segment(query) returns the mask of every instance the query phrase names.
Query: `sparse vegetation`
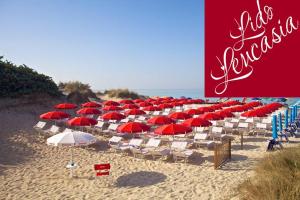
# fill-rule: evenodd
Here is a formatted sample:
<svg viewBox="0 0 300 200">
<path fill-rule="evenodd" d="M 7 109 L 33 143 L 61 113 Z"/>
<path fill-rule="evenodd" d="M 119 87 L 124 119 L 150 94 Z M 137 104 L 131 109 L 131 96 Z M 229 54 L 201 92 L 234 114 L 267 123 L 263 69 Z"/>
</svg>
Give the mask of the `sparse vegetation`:
<svg viewBox="0 0 300 200">
<path fill-rule="evenodd" d="M 58 85 L 59 89 L 66 93 L 78 92 L 82 93 L 91 92 L 91 88 L 89 84 L 85 84 L 78 81 L 71 81 L 67 82 L 60 82 Z"/>
<path fill-rule="evenodd" d="M 145 98 L 145 97 L 138 94 L 132 91 L 130 91 L 127 89 L 113 89 L 109 90 L 106 90 L 105 89 L 104 94 L 111 98 L 115 98 L 128 99 L 132 99 Z"/>
<path fill-rule="evenodd" d="M 246 181 L 240 185 L 239 189 L 242 199 L 253 200 L 294 200 L 300 200 L 300 147 L 296 147 L 294 148 L 288 148 L 270 155 L 261 161 L 255 170 L 255 176 Z"/>
<path fill-rule="evenodd" d="M 32 69 L 25 65 L 18 66 L 9 61 L 4 61 L 2 56 L 0 56 L 0 97 L 18 97 L 20 96 L 41 93 L 47 94 L 52 96 L 56 96 L 60 95 L 60 93 L 57 86 L 51 77 L 41 74 Z"/>
</svg>

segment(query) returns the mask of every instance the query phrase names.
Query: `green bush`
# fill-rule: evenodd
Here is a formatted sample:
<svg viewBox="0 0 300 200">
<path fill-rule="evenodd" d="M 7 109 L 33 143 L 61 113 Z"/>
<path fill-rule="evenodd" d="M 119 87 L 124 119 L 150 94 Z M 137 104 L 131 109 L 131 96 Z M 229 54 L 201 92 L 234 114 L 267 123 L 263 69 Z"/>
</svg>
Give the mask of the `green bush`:
<svg viewBox="0 0 300 200">
<path fill-rule="evenodd" d="M 7 61 L 3 61 L 3 57 L 0 55 L 0 97 L 17 97 L 23 95 L 33 94 L 38 93 L 44 93 L 48 94 L 52 96 L 56 96 L 60 95 L 60 93 L 57 86 L 51 77 L 38 73 L 32 69 L 24 65 L 17 66 L 11 62 Z"/>
<path fill-rule="evenodd" d="M 281 151 L 268 156 L 263 159 L 258 165 L 255 170 L 255 175 L 248 180 L 241 184 L 239 188 L 241 199 L 254 200 L 299 200 L 300 198 L 300 147 L 293 148 L 288 148 Z"/>
</svg>

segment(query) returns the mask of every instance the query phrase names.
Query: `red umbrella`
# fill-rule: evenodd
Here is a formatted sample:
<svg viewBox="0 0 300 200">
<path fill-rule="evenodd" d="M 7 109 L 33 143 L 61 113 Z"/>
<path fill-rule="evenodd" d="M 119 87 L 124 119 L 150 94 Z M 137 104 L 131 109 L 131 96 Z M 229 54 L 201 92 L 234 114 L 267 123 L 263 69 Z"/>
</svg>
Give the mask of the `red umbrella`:
<svg viewBox="0 0 300 200">
<path fill-rule="evenodd" d="M 50 111 L 52 112 L 48 112 L 40 115 L 41 120 L 42 119 L 51 120 L 56 120 L 68 118 L 70 117 L 70 115 L 66 113 L 59 111 Z"/>
<path fill-rule="evenodd" d="M 166 124 L 168 125 L 164 125 L 155 129 L 154 132 L 155 134 L 164 135 L 170 135 L 183 134 L 187 133 L 192 132 L 192 129 L 189 127 L 179 124 Z"/>
<path fill-rule="evenodd" d="M 125 105 L 121 107 L 124 109 L 137 109 L 140 107 L 134 104 L 125 104 Z"/>
<path fill-rule="evenodd" d="M 203 114 L 203 112 L 197 109 L 191 109 L 187 110 L 184 112 L 190 115 L 196 115 Z"/>
<path fill-rule="evenodd" d="M 155 99 L 149 98 L 145 100 L 145 101 L 150 103 L 156 101 Z"/>
<path fill-rule="evenodd" d="M 131 100 L 125 99 L 118 102 L 121 104 L 133 104 L 135 103 Z"/>
<path fill-rule="evenodd" d="M 157 125 L 162 125 L 174 123 L 174 119 L 173 121 L 171 118 L 164 116 L 155 116 L 157 117 L 153 117 L 148 120 L 147 123 Z"/>
<path fill-rule="evenodd" d="M 155 100 L 157 101 L 150 102 L 154 105 L 159 105 L 163 103 L 159 100 Z"/>
<path fill-rule="evenodd" d="M 148 107 L 144 107 L 143 110 L 146 111 L 161 111 L 162 109 L 156 106 L 146 106 Z"/>
<path fill-rule="evenodd" d="M 120 104 L 118 102 L 109 100 L 110 101 L 105 101 L 103 104 L 106 106 L 119 106 Z"/>
<path fill-rule="evenodd" d="M 202 115 L 201 114 L 200 118 L 208 120 L 220 120 L 225 118 L 219 115 L 220 114 L 212 113 L 206 113 Z"/>
<path fill-rule="evenodd" d="M 205 101 L 201 99 L 195 99 L 194 102 L 194 104 L 201 104 L 205 103 Z"/>
<path fill-rule="evenodd" d="M 87 102 L 81 105 L 83 107 L 101 107 L 102 105 L 98 103 L 94 102 Z"/>
<path fill-rule="evenodd" d="M 174 112 L 168 115 L 168 116 L 173 119 L 187 119 L 192 117 L 192 116 L 184 112 Z"/>
<path fill-rule="evenodd" d="M 97 109 L 93 108 L 83 108 L 79 110 L 75 113 L 83 115 L 88 115 L 92 114 L 95 115 L 93 114 L 97 115 L 101 114 L 101 111 Z"/>
<path fill-rule="evenodd" d="M 233 106 L 236 105 L 241 105 L 241 103 L 240 102 L 235 100 L 230 100 L 232 101 L 227 101 L 222 103 L 222 106 L 227 107 Z"/>
<path fill-rule="evenodd" d="M 73 126 L 89 126 L 97 124 L 97 121 L 93 119 L 85 117 L 76 117 L 74 118 L 73 118 L 69 120 L 68 119 L 68 123 L 67 121 L 68 125 Z"/>
<path fill-rule="evenodd" d="M 168 108 L 172 108 L 174 107 L 170 104 L 165 103 L 163 104 L 158 105 L 159 108 L 164 109 Z"/>
<path fill-rule="evenodd" d="M 129 116 L 127 115 L 142 115 L 146 114 L 143 110 L 137 109 L 132 109 L 127 111 L 126 110 L 125 115 Z"/>
<path fill-rule="evenodd" d="M 198 110 L 204 113 L 206 112 L 210 112 L 214 111 L 214 109 L 209 107 L 200 107 L 196 110 Z"/>
<path fill-rule="evenodd" d="M 73 109 L 77 108 L 77 105 L 76 104 L 68 103 L 63 103 L 55 105 L 55 108 L 58 109 Z"/>
<path fill-rule="evenodd" d="M 121 120 L 125 118 L 126 118 L 126 116 L 117 112 L 110 112 L 105 114 L 104 113 L 101 117 L 103 118 L 101 119 L 108 120 Z"/>
<path fill-rule="evenodd" d="M 136 99 L 132 101 L 134 101 L 134 103 L 140 103 L 146 101 L 141 99 L 140 99 Z"/>
<path fill-rule="evenodd" d="M 191 118 L 186 120 L 181 124 L 189 127 L 207 127 L 212 125 L 212 123 L 205 119 L 199 118 L 199 117 L 197 118 Z"/>
<path fill-rule="evenodd" d="M 113 111 L 122 110 L 124 109 L 118 106 L 105 106 L 103 109 L 103 110 L 108 111 Z"/>
<path fill-rule="evenodd" d="M 183 103 L 177 102 L 172 102 L 171 105 L 175 107 L 179 106 L 183 106 Z"/>
<path fill-rule="evenodd" d="M 137 122 L 129 122 L 124 124 L 123 124 L 119 126 L 118 125 L 117 131 L 123 133 L 135 133 L 149 131 L 150 129 L 151 128 L 147 125 L 143 123 Z"/>
<path fill-rule="evenodd" d="M 234 117 L 236 116 L 232 113 L 228 111 L 220 110 L 222 111 L 214 112 L 217 114 L 223 117 L 224 118 Z"/>
<path fill-rule="evenodd" d="M 141 108 L 142 107 L 152 106 L 154 104 L 147 102 L 142 102 L 138 104 Z"/>
<path fill-rule="evenodd" d="M 261 112 L 263 111 L 255 110 L 250 110 L 252 111 L 248 111 L 241 114 L 241 116 L 246 117 L 266 117 L 267 116 L 266 113 Z"/>
</svg>

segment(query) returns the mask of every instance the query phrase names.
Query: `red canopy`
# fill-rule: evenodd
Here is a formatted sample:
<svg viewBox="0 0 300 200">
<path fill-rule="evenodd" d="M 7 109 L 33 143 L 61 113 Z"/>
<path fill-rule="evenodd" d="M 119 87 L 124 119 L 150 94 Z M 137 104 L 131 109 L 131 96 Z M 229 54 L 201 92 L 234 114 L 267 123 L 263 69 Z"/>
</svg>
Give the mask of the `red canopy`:
<svg viewBox="0 0 300 200">
<path fill-rule="evenodd" d="M 83 107 L 101 107 L 102 105 L 98 103 L 94 102 L 87 102 L 81 105 Z"/>
<path fill-rule="evenodd" d="M 97 115 L 101 114 L 101 111 L 95 108 L 83 108 L 81 109 L 76 112 L 77 114 L 86 115 L 93 114 Z"/>
<path fill-rule="evenodd" d="M 40 117 L 41 119 L 54 120 L 69 118 L 70 116 L 69 114 L 59 111 L 50 111 L 52 112 L 48 112 L 40 115 Z"/>
<path fill-rule="evenodd" d="M 167 124 L 169 125 L 164 125 L 160 127 L 159 127 L 156 129 L 154 131 L 155 134 L 164 135 L 170 135 L 183 134 L 187 133 L 192 132 L 192 129 L 189 127 L 179 124 Z"/>
<path fill-rule="evenodd" d="M 93 119 L 85 117 L 76 117 L 74 118 L 73 118 L 69 120 L 68 119 L 68 123 L 67 121 L 68 125 L 73 126 L 89 126 L 97 124 L 97 121 Z"/>
<path fill-rule="evenodd" d="M 141 107 L 144 107 L 151 106 L 154 104 L 144 101 L 146 102 L 142 102 L 138 104 L 140 108 Z"/>
<path fill-rule="evenodd" d="M 151 128 L 147 125 L 143 123 L 135 122 L 129 122 L 124 124 L 123 124 L 118 127 L 117 130 L 118 132 L 125 133 L 135 133 L 149 131 L 150 129 Z"/>
<path fill-rule="evenodd" d="M 126 118 L 126 116 L 117 112 L 110 112 L 105 114 L 104 113 L 101 117 L 103 118 L 101 119 L 108 120 L 121 120 L 125 118 Z"/>
<path fill-rule="evenodd" d="M 133 104 L 135 103 L 131 100 L 125 99 L 118 102 L 121 104 Z"/>
<path fill-rule="evenodd" d="M 142 99 L 135 99 L 134 101 L 133 99 L 134 103 L 140 103 L 146 101 Z"/>
<path fill-rule="evenodd" d="M 148 107 L 144 107 L 143 110 L 146 111 L 161 111 L 162 109 L 156 106 L 146 106 Z"/>
<path fill-rule="evenodd" d="M 220 120 L 225 118 L 219 115 L 220 114 L 212 113 L 206 113 L 202 115 L 201 114 L 200 118 L 208 120 Z"/>
<path fill-rule="evenodd" d="M 199 117 L 197 118 L 191 118 L 186 120 L 181 124 L 189 127 L 207 127 L 212 125 L 212 123 L 205 119 L 199 118 Z"/>
<path fill-rule="evenodd" d="M 183 106 L 183 103 L 177 102 L 172 102 L 171 105 L 175 107 L 179 106 Z"/>
<path fill-rule="evenodd" d="M 125 105 L 121 107 L 124 109 L 137 109 L 140 107 L 134 104 L 125 104 Z"/>
<path fill-rule="evenodd" d="M 210 112 L 214 111 L 214 109 L 209 107 L 200 107 L 196 110 L 198 110 L 204 113 L 206 112 Z"/>
<path fill-rule="evenodd" d="M 103 109 L 103 110 L 108 111 L 113 111 L 122 110 L 124 109 L 118 106 L 105 106 Z"/>
<path fill-rule="evenodd" d="M 125 115 L 129 116 L 127 115 L 142 115 L 146 114 L 143 110 L 137 109 L 132 109 L 127 111 L 126 110 Z"/>
<path fill-rule="evenodd" d="M 241 116 L 246 117 L 265 117 L 267 116 L 266 113 L 263 112 L 258 110 L 250 110 L 252 111 L 248 111 L 241 114 Z"/>
<path fill-rule="evenodd" d="M 191 109 L 187 110 L 184 112 L 190 115 L 198 115 L 203 114 L 203 112 L 197 109 Z"/>
<path fill-rule="evenodd" d="M 235 117 L 235 115 L 229 111 L 220 110 L 222 111 L 214 112 L 217 114 L 223 117 L 224 118 Z"/>
<path fill-rule="evenodd" d="M 164 109 L 168 108 L 172 108 L 174 107 L 170 104 L 165 103 L 158 105 L 159 108 Z"/>
<path fill-rule="evenodd" d="M 168 116 L 173 119 L 187 119 L 192 117 L 192 116 L 184 112 L 174 112 L 168 115 Z"/>
<path fill-rule="evenodd" d="M 110 101 L 105 101 L 103 104 L 106 106 L 119 106 L 120 104 L 118 102 L 109 100 Z"/>
<path fill-rule="evenodd" d="M 76 104 L 68 103 L 63 103 L 55 105 L 55 108 L 58 109 L 73 109 L 77 108 L 77 105 Z"/>
<path fill-rule="evenodd" d="M 171 118 L 164 116 L 155 116 L 157 117 L 153 117 L 148 120 L 147 123 L 157 125 L 162 125 L 174 123 L 174 119 L 173 121 Z"/>
</svg>

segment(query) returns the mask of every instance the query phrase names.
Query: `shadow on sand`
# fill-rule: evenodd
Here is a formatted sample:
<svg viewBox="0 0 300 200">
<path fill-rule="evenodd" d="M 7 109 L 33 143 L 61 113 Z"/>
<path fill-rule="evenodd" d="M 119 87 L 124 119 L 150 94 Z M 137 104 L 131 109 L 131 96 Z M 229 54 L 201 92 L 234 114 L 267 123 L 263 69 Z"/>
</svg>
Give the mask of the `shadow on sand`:
<svg viewBox="0 0 300 200">
<path fill-rule="evenodd" d="M 138 171 L 140 172 L 135 172 L 128 174 L 122 176 L 117 179 L 115 185 L 117 187 L 144 187 L 154 185 L 164 181 L 167 177 L 167 176 L 163 174 L 158 172 L 148 171 Z"/>
</svg>

